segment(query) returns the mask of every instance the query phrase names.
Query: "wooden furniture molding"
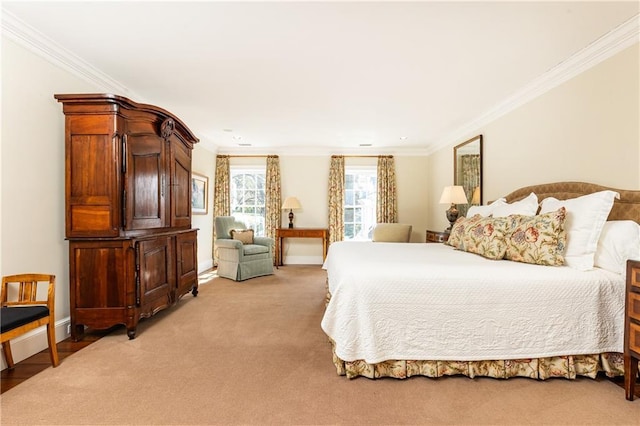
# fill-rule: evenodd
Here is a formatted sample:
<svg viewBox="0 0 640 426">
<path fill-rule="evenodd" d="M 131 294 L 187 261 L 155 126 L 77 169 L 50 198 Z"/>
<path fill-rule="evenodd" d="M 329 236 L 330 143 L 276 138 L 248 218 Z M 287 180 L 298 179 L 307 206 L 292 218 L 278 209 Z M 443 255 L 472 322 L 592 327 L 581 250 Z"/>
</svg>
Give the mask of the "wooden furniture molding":
<svg viewBox="0 0 640 426">
<path fill-rule="evenodd" d="M 318 238 L 322 239 L 323 249 L 323 262 L 326 257 L 328 248 L 328 239 L 329 233 L 328 229 L 322 228 L 278 228 L 276 231 L 276 265 L 283 266 L 283 256 L 284 238 Z"/>
<path fill-rule="evenodd" d="M 627 260 L 626 287 L 626 296 L 625 334 L 624 357 L 624 365 L 625 393 L 626 399 L 632 401 L 634 398 L 634 393 L 640 359 L 640 261 Z"/>
<path fill-rule="evenodd" d="M 450 234 L 446 232 L 442 232 L 427 230 L 426 233 L 426 242 L 429 243 L 443 243 L 447 242 L 448 239 Z"/>
</svg>

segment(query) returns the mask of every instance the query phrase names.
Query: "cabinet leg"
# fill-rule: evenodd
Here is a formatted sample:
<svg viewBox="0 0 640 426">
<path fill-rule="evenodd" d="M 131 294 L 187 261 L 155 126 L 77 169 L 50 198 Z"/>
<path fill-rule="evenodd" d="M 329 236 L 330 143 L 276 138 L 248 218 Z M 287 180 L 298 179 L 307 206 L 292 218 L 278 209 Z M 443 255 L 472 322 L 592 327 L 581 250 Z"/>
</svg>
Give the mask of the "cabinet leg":
<svg viewBox="0 0 640 426">
<path fill-rule="evenodd" d="M 135 338 L 136 334 L 136 329 L 135 327 L 131 329 L 127 329 L 127 335 L 131 341 L 132 340 Z"/>
<path fill-rule="evenodd" d="M 84 325 L 80 324 L 73 324 L 72 322 L 71 327 L 71 336 L 74 342 L 77 342 L 83 339 L 84 335 Z"/>
<path fill-rule="evenodd" d="M 197 297 L 198 293 L 198 287 L 197 285 L 192 288 L 192 293 L 193 297 Z"/>
<path fill-rule="evenodd" d="M 636 379 L 638 372 L 638 364 L 639 360 L 627 355 L 624 356 L 625 386 L 625 395 L 627 400 L 632 401 L 634 400 L 635 385 Z"/>
</svg>

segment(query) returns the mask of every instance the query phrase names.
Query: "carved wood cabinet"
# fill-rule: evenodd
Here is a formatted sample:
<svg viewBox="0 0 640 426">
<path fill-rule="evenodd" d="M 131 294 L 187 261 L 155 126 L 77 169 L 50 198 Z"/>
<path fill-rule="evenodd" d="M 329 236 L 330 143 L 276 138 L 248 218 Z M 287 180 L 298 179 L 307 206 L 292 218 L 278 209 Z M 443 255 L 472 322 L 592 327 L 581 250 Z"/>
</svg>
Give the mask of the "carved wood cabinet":
<svg viewBox="0 0 640 426">
<path fill-rule="evenodd" d="M 100 329 L 125 324 L 129 338 L 134 338 L 138 321 L 174 304 L 188 291 L 197 296 L 197 230 L 191 228 L 191 153 L 197 138 L 177 117 L 159 107 L 136 103 L 124 97 L 106 94 L 56 94 L 55 98 L 62 103 L 65 117 L 65 232 L 69 243 L 71 322 L 72 337 L 77 340 L 82 334 L 85 326 Z"/>
</svg>

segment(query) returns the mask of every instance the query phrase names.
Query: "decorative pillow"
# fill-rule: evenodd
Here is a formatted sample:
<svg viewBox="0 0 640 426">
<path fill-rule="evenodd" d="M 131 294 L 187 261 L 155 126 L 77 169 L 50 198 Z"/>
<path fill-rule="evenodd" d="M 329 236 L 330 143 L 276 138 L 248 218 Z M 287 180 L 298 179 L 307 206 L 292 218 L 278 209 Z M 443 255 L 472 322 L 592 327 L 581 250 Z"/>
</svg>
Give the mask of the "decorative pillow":
<svg viewBox="0 0 640 426">
<path fill-rule="evenodd" d="M 626 274 L 626 263 L 628 259 L 636 260 L 640 260 L 640 224 L 629 220 L 622 221 L 607 221 L 604 225 L 598 242 L 594 260 L 594 266 L 620 274 Z"/>
<path fill-rule="evenodd" d="M 559 200 L 555 198 L 546 198 L 542 201 L 541 214 L 555 211 L 562 206 L 566 207 L 566 218 L 565 227 L 567 234 L 567 244 L 564 256 L 566 265 L 579 270 L 591 270 L 594 265 L 594 258 L 600 234 L 614 203 L 614 198 L 619 198 L 619 193 L 607 190 L 567 200 Z"/>
<path fill-rule="evenodd" d="M 238 230 L 234 229 L 230 231 L 232 239 L 241 241 L 244 244 L 254 244 L 254 229 L 248 229 Z"/>
<path fill-rule="evenodd" d="M 566 217 L 566 209 L 562 206 L 557 211 L 534 216 L 513 215 L 508 218 L 510 222 L 509 234 L 506 240 L 506 247 L 505 259 L 518 262 L 552 266 L 560 266 L 564 264 L 564 253 L 566 245 L 566 232 L 564 228 Z"/>
<path fill-rule="evenodd" d="M 527 197 L 521 200 L 510 203 L 503 202 L 498 204 L 493 208 L 491 213 L 493 217 L 506 217 L 510 215 L 517 215 L 532 216 L 537 213 L 539 205 L 537 195 L 532 192 Z"/>
<path fill-rule="evenodd" d="M 477 214 L 472 217 L 459 217 L 456 221 L 452 227 L 449 237 L 446 244 L 459 249 L 462 241 L 462 237 L 465 232 L 465 227 L 473 223 L 479 222 L 482 218 L 481 214 Z"/>
<path fill-rule="evenodd" d="M 497 260 L 504 257 L 506 250 L 506 246 L 505 235 L 507 231 L 509 222 L 508 218 L 496 218 L 489 217 L 474 221 L 469 221 L 464 228 L 459 249 L 468 252 L 478 254 L 486 258 Z"/>
<path fill-rule="evenodd" d="M 495 208 L 500 205 L 506 204 L 506 198 L 501 198 L 497 200 L 488 205 L 476 206 L 474 205 L 469 207 L 466 217 L 470 218 L 478 214 L 484 217 L 490 216 Z"/>
</svg>

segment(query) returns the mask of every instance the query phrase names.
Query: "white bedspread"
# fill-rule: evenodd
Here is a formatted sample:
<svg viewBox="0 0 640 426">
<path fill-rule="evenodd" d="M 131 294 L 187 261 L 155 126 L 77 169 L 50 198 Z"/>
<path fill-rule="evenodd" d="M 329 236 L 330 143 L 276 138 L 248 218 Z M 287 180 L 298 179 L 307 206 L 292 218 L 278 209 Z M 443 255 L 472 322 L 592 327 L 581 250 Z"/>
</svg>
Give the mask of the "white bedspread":
<svg viewBox="0 0 640 426">
<path fill-rule="evenodd" d="M 568 355 L 595 354 L 605 352 L 623 352 L 625 277 L 603 270 L 579 271 L 566 267 L 547 267 L 507 261 L 492 261 L 477 255 L 461 252 L 442 244 L 338 242 L 331 245 L 323 268 L 327 270 L 331 298 L 321 324 L 323 331 L 335 341 L 336 353 L 343 361 L 363 360 L 373 363 L 389 360 L 454 360 L 458 361 L 520 359 Z"/>
</svg>

